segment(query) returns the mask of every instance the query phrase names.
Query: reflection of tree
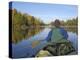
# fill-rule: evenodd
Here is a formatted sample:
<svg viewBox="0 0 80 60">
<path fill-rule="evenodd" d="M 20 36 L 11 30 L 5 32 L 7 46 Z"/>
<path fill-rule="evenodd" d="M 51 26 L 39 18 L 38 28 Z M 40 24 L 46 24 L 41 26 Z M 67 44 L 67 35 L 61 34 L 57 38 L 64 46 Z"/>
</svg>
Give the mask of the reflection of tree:
<svg viewBox="0 0 80 60">
<path fill-rule="evenodd" d="M 23 13 L 19 12 L 15 9 L 11 10 L 12 12 L 12 39 L 13 43 L 16 43 L 23 39 L 26 39 L 36 34 L 42 30 L 40 27 L 43 26 L 50 26 L 47 24 L 45 25 L 43 21 L 39 18 L 37 18 L 26 13 L 27 14 L 21 14 Z M 77 27 L 78 23 L 78 17 L 76 18 L 67 20 L 66 22 L 62 21 L 61 22 L 63 26 L 76 26 Z M 70 28 L 64 28 L 69 31 L 77 32 L 77 28 L 73 28 L 72 27 Z M 36 29 L 36 27 L 37 27 L 37 28 Z M 38 29 L 38 27 L 39 27 L 39 28 Z"/>
<path fill-rule="evenodd" d="M 26 39 L 40 32 L 43 28 L 27 28 L 29 29 L 18 31 L 17 30 L 17 34 L 15 33 L 13 33 L 14 38 L 13 43 L 17 43 L 24 39 Z M 18 36 L 18 34 L 19 34 L 19 35 Z"/>
<path fill-rule="evenodd" d="M 36 17 L 32 16 L 27 13 L 26 14 L 24 14 L 20 12 L 15 9 L 12 10 L 10 10 L 12 12 L 11 14 L 12 14 L 12 42 L 16 43 L 19 42 L 21 40 L 26 38 L 27 39 L 27 38 L 36 34 L 41 30 L 40 28 L 39 29 L 35 29 L 34 27 L 40 27 L 41 26 L 41 23 L 44 23 L 40 21 L 40 19 L 38 19 Z M 40 29 L 40 30 L 39 29 Z"/>
<path fill-rule="evenodd" d="M 64 27 L 65 29 L 66 30 L 70 32 L 77 33 L 78 35 L 78 27 Z"/>
</svg>

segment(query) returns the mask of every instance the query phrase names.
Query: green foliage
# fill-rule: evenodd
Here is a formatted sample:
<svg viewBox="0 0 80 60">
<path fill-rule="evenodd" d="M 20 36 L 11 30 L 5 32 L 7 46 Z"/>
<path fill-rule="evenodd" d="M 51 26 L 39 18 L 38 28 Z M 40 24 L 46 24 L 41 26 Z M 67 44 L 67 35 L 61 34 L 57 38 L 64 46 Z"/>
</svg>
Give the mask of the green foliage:
<svg viewBox="0 0 80 60">
<path fill-rule="evenodd" d="M 61 21 L 61 24 L 65 26 L 77 26 L 78 24 L 78 17 L 72 19 L 68 19 L 68 20 L 64 22 L 65 21 Z"/>
<path fill-rule="evenodd" d="M 43 24 L 45 24 L 39 20 L 41 19 L 37 19 L 37 18 L 26 13 L 27 14 L 24 14 L 20 12 L 19 12 L 15 9 L 14 9 L 10 11 L 12 11 L 12 41 L 15 42 L 19 42 L 17 41 L 21 40 L 26 37 L 27 38 L 28 37 L 27 33 L 29 32 L 27 32 L 28 28 L 30 28 L 31 26 L 31 28 L 35 27 L 39 26 L 38 27 L 42 25 Z M 37 31 L 32 30 L 35 31 L 30 33 L 33 34 L 37 33 Z M 27 35 L 27 36 L 26 36 L 26 35 Z"/>
<path fill-rule="evenodd" d="M 37 34 L 35 33 L 39 32 L 40 27 L 39 29 L 39 27 L 44 26 L 48 26 L 51 24 L 46 24 L 39 18 L 37 18 L 28 14 L 29 13 L 24 14 L 20 12 L 15 9 L 11 10 L 12 12 L 12 40 L 13 42 L 17 42 L 32 35 Z M 78 23 L 78 17 L 64 21 L 61 21 L 62 26 L 76 26 L 77 27 Z M 30 27 L 31 28 L 34 30 L 30 32 L 32 33 L 28 32 L 30 33 L 27 32 L 30 31 Z M 38 30 L 35 30 L 34 27 L 38 27 Z M 78 31 L 76 30 L 73 28 L 74 31 Z M 72 31 L 72 30 L 71 29 L 71 31 Z M 29 28 L 29 29 L 28 29 L 28 28 Z M 76 28 L 76 29 L 77 29 L 77 28 Z"/>
<path fill-rule="evenodd" d="M 64 22 L 65 21 L 61 21 L 62 26 L 64 26 L 64 28 L 68 31 L 70 31 L 78 33 L 78 17 L 72 19 L 68 19 L 68 20 Z"/>
<path fill-rule="evenodd" d="M 65 27 L 65 30 L 78 33 L 78 17 L 70 19 L 63 21 L 65 20 L 60 20 L 61 25 L 64 29 Z M 54 22 L 51 22 L 50 25 L 54 25 Z"/>
</svg>

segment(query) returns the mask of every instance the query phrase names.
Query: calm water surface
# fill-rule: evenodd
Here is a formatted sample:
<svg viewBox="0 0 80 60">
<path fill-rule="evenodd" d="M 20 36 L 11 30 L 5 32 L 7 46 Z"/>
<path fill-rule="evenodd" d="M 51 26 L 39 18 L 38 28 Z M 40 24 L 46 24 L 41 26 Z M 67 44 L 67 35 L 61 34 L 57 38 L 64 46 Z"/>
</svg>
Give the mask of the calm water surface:
<svg viewBox="0 0 80 60">
<path fill-rule="evenodd" d="M 13 56 L 13 58 L 31 57 L 32 55 L 35 55 L 40 49 L 43 48 L 43 46 L 45 46 L 47 42 L 46 41 L 45 38 L 48 36 L 48 34 L 51 29 L 50 28 L 45 28 L 40 30 L 35 30 L 34 32 L 33 29 L 28 30 L 28 32 L 24 36 L 26 35 L 27 37 L 25 39 L 22 39 L 23 40 L 15 41 L 12 43 L 12 56 Z M 68 35 L 69 35 L 68 40 L 70 40 L 72 42 L 72 44 L 77 51 L 78 37 L 77 33 L 73 32 L 73 31 L 68 31 Z M 39 44 L 37 44 L 34 48 L 32 48 L 32 44 L 34 41 L 40 41 Z M 37 33 L 35 33 L 36 31 Z M 27 35 L 27 34 L 29 34 Z M 32 34 L 30 35 L 30 34 Z M 33 31 L 33 32 L 32 31 Z"/>
</svg>

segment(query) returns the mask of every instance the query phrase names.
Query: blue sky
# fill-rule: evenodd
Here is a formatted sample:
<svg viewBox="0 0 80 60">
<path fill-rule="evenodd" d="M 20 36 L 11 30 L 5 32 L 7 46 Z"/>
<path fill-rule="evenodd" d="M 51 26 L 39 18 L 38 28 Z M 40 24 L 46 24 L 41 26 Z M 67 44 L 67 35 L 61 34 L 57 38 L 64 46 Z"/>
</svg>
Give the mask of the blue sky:
<svg viewBox="0 0 80 60">
<path fill-rule="evenodd" d="M 60 19 L 66 21 L 67 19 L 71 19 L 71 18 L 79 16 L 78 15 L 78 7 L 75 5 L 70 5 L 56 4 L 49 4 L 43 3 L 45 4 L 41 3 L 35 3 L 21 2 L 13 2 L 12 4 L 12 8 L 14 8 L 23 13 L 27 13 L 31 15 L 41 19 L 42 21 L 46 23 L 50 23 L 50 22 L 55 20 L 56 19 Z"/>
</svg>

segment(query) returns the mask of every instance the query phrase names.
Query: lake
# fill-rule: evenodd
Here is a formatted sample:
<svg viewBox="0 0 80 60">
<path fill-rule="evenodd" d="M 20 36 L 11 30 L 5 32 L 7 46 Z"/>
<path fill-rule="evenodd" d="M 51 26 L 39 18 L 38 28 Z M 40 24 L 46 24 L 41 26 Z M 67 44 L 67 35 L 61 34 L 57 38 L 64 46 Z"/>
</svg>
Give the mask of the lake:
<svg viewBox="0 0 80 60">
<path fill-rule="evenodd" d="M 45 46 L 47 42 L 45 39 L 48 35 L 48 34 L 51 30 L 51 28 L 46 28 L 48 27 L 44 28 L 29 28 L 26 30 L 19 33 L 23 34 L 23 38 L 22 36 L 23 39 L 19 40 L 13 40 L 12 47 L 12 57 L 15 58 L 20 58 L 31 57 L 35 55 L 35 54 L 39 52 L 39 50 L 43 48 L 43 46 Z M 76 29 L 72 28 L 67 28 L 69 29 L 64 28 L 67 30 L 69 38 L 68 36 L 68 40 L 71 41 L 73 46 L 76 50 L 77 52 L 78 48 L 78 40 L 77 27 Z M 17 37 L 19 37 L 18 35 Z"/>
</svg>

